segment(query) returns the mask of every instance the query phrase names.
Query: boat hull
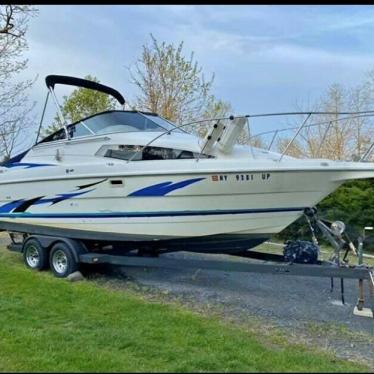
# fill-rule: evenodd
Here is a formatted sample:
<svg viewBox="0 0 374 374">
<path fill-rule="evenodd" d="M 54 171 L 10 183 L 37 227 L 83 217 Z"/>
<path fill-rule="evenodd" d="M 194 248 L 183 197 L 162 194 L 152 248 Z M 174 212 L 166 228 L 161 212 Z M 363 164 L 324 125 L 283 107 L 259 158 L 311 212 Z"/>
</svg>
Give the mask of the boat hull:
<svg viewBox="0 0 374 374">
<path fill-rule="evenodd" d="M 115 244 L 122 250 L 126 251 L 137 250 L 144 250 L 154 252 L 162 252 L 183 251 L 213 253 L 236 253 L 244 251 L 254 247 L 262 243 L 270 238 L 270 234 L 255 234 L 251 233 L 239 234 L 227 234 L 209 235 L 194 237 L 168 238 L 142 235 L 140 236 L 118 232 L 114 233 L 112 232 L 81 230 L 78 229 L 19 223 L 0 221 L 0 229 L 5 231 L 57 237 L 63 237 L 81 240 L 90 243 L 100 243 L 101 247 L 107 244 Z"/>
<path fill-rule="evenodd" d="M 180 174 L 176 175 L 115 175 L 107 177 L 66 178 L 62 184 L 60 179 L 0 184 L 0 196 L 8 196 L 0 202 L 0 229 L 38 234 L 64 236 L 81 239 L 130 242 L 134 246 L 155 246 L 166 249 L 223 252 L 253 247 L 268 239 L 273 234 L 278 233 L 301 216 L 305 208 L 313 206 L 344 182 L 340 172 L 307 171 L 271 172 L 244 171 L 240 172 Z"/>
</svg>

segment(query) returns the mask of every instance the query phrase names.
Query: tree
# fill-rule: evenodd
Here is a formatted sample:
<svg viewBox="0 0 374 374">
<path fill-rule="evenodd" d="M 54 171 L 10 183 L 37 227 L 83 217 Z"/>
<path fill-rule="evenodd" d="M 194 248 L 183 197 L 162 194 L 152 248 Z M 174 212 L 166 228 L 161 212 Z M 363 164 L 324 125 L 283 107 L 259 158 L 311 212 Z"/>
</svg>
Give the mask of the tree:
<svg viewBox="0 0 374 374">
<path fill-rule="evenodd" d="M 214 74 L 206 81 L 202 69 L 194 59 L 194 52 L 187 59 L 183 54 L 183 41 L 176 46 L 172 44 L 159 43 L 151 33 L 151 45 L 143 45 L 142 54 L 135 64 L 135 71 L 130 70 L 131 81 L 138 89 L 139 93 L 136 99 L 134 107 L 140 110 L 155 112 L 179 125 L 197 120 L 212 118 L 216 116 L 226 116 L 231 109 L 230 104 L 222 100 L 217 100 L 211 91 L 214 80 Z M 205 132 L 204 125 L 199 125 L 197 131 L 195 126 L 185 129 L 194 131 L 201 134 Z"/>
<path fill-rule="evenodd" d="M 370 109 L 368 91 L 367 85 L 362 84 L 350 89 L 347 89 L 337 84 L 332 84 L 317 102 L 313 106 L 306 107 L 298 106 L 296 110 L 306 112 L 330 112 L 333 114 L 313 114 L 307 122 L 305 127 L 299 134 L 297 138 L 287 152 L 288 155 L 296 157 L 321 158 L 326 158 L 336 160 L 343 160 L 360 158 L 371 143 L 373 136 L 373 130 L 370 126 L 371 122 L 371 118 L 340 114 L 336 112 L 358 112 Z M 283 139 L 278 137 L 277 142 L 279 152 L 283 152 L 291 138 L 283 135 Z M 297 127 L 306 119 L 305 115 L 298 117 L 297 122 L 293 122 L 293 126 Z"/>
<path fill-rule="evenodd" d="M 256 137 L 250 138 L 247 133 L 243 133 L 245 134 L 241 134 L 241 136 L 238 141 L 239 144 L 246 144 L 256 148 L 262 148 L 264 149 L 268 147 L 265 143 L 261 138 L 262 137 Z M 245 132 L 245 130 L 242 131 Z"/>
<path fill-rule="evenodd" d="M 374 69 L 367 71 L 365 81 L 354 89 L 353 89 L 349 98 L 350 106 L 355 110 L 373 110 L 374 94 Z M 374 140 L 374 130 L 373 123 L 374 125 L 373 117 L 361 117 L 353 119 L 355 131 L 356 155 L 363 155 L 370 146 L 372 141 Z"/>
<path fill-rule="evenodd" d="M 300 142 L 296 139 L 294 140 L 290 146 L 288 146 L 292 138 L 279 138 L 277 141 L 277 146 L 279 153 L 284 153 L 287 147 L 288 147 L 286 154 L 293 157 L 298 158 L 306 157 L 303 151 L 303 147 L 302 147 Z"/>
<path fill-rule="evenodd" d="M 116 103 L 114 99 L 108 95 L 94 90 L 83 88 L 77 88 L 68 96 L 63 96 L 63 104 L 61 110 L 65 120 L 70 123 L 76 122 L 81 119 L 102 111 L 111 110 L 115 108 Z M 43 131 L 43 135 L 45 136 L 54 132 L 63 127 L 57 114 L 55 115 L 54 121 L 47 129 Z M 97 78 L 87 74 L 84 79 L 93 81 L 97 83 L 101 83 Z"/>
<path fill-rule="evenodd" d="M 198 120 L 206 119 L 206 121 L 189 126 L 185 126 L 186 131 L 194 132 L 201 137 L 205 137 L 209 129 L 209 126 L 213 124 L 218 121 L 213 121 L 209 119 L 216 118 L 224 118 L 228 116 L 228 113 L 232 113 L 232 108 L 230 104 L 222 100 L 216 99 L 214 95 L 211 95 L 208 100 L 208 101 L 200 118 L 197 116 Z"/>
<path fill-rule="evenodd" d="M 332 114 L 314 116 L 313 123 L 325 122 L 324 125 L 307 128 L 301 133 L 287 153 L 292 156 L 299 157 L 324 157 L 337 160 L 342 159 L 356 159 L 362 156 L 371 144 L 374 137 L 371 117 L 361 117 L 345 115 Z M 324 218 L 332 220 L 341 220 L 346 223 L 348 232 L 352 238 L 357 238 L 364 226 L 372 226 L 374 209 L 374 179 L 348 181 L 333 193 L 320 202 L 317 207 L 320 215 Z M 368 73 L 366 79 L 355 87 L 348 89 L 337 84 L 331 85 L 312 110 L 338 112 L 347 111 L 358 112 L 368 110 L 373 110 L 372 105 L 374 94 L 374 70 Z M 310 231 L 305 219 L 301 218 L 288 227 L 279 234 L 279 238 L 310 240 Z M 365 249 L 374 250 L 374 238 L 365 243 Z M 290 139 L 282 139 L 278 148 L 282 151 Z M 308 111 L 312 109 L 303 109 L 299 107 L 299 111 Z M 319 144 L 324 140 L 321 148 Z"/>
<path fill-rule="evenodd" d="M 346 224 L 347 232 L 357 245 L 356 238 L 362 233 L 362 229 L 366 226 L 374 226 L 374 179 L 367 180 L 358 180 L 346 182 L 333 193 L 328 196 L 322 201 L 317 206 L 320 217 L 331 221 L 340 220 Z M 304 217 L 300 217 L 299 219 L 289 226 L 279 234 L 277 236 L 282 239 L 298 239 L 311 240 L 311 234 L 310 229 Z M 365 250 L 374 250 L 374 237 L 369 235 L 365 243 Z M 320 234 L 317 235 L 321 238 Z"/>
<path fill-rule="evenodd" d="M 25 37 L 30 17 L 34 16 L 37 12 L 36 8 L 26 5 L 0 5 L 0 154 L 3 159 L 9 159 L 13 150 L 19 143 L 21 131 L 32 125 L 30 114 L 35 104 L 28 101 L 28 91 L 36 79 L 17 82 L 16 78 L 18 74 L 27 68 L 28 59 L 22 59 L 22 54 L 28 47 L 26 38 Z"/>
</svg>

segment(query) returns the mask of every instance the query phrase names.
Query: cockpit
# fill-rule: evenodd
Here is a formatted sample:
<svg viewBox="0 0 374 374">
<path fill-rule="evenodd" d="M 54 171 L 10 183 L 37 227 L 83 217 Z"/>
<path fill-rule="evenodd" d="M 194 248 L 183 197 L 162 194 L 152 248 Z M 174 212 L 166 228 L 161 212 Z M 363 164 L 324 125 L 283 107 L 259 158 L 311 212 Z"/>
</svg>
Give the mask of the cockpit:
<svg viewBox="0 0 374 374">
<path fill-rule="evenodd" d="M 114 111 L 102 112 L 78 121 L 66 127 L 71 140 L 82 137 L 118 133 L 153 132 L 164 133 L 168 131 L 179 132 L 184 132 L 169 121 L 157 115 L 158 114 L 136 111 Z M 202 153 L 194 152 L 189 150 L 150 146 L 118 144 L 109 146 L 105 145 L 100 148 L 96 154 L 98 156 L 126 160 L 131 159 L 135 161 L 144 160 L 176 159 L 209 158 L 214 157 Z M 65 129 L 63 128 L 43 139 L 39 144 L 65 139 L 66 135 Z"/>
</svg>

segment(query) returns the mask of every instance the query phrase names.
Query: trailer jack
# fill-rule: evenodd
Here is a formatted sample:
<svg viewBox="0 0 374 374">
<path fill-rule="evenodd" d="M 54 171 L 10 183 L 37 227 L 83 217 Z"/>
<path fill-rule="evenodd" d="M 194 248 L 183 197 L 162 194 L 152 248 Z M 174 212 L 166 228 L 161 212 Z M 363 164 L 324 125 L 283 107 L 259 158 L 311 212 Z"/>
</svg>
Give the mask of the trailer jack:
<svg viewBox="0 0 374 374">
<path fill-rule="evenodd" d="M 328 240 L 331 245 L 334 249 L 334 252 L 329 261 L 337 266 L 348 265 L 348 261 L 347 257 L 350 250 L 355 255 L 358 259 L 357 269 L 364 267 L 363 260 L 363 246 L 365 238 L 365 231 L 373 230 L 373 227 L 365 227 L 357 240 L 359 245 L 356 248 L 348 235 L 345 231 L 345 224 L 341 221 L 330 222 L 326 220 L 322 220 L 318 217 L 316 208 L 309 208 L 304 210 L 304 215 L 308 223 L 312 236 L 312 240 L 314 244 L 319 245 L 315 233 L 317 226 L 321 232 L 324 238 Z M 364 307 L 365 300 L 364 293 L 364 278 L 359 278 L 358 283 L 359 295 L 357 303 L 354 309 L 353 314 L 370 318 L 374 318 L 374 313 L 372 309 Z M 374 271 L 368 268 L 368 276 L 367 278 L 369 290 L 369 296 L 373 298 L 374 282 Z M 342 304 L 345 304 L 344 291 L 344 278 L 340 278 Z M 334 287 L 334 280 L 332 276 L 331 281 L 331 292 Z M 346 250 L 342 258 L 341 254 L 342 250 Z"/>
<path fill-rule="evenodd" d="M 370 318 L 374 318 L 374 313 L 372 309 L 364 307 L 364 280 L 359 278 L 359 297 L 356 305 L 354 309 L 353 314 L 360 316 L 368 317 Z M 359 265 L 363 265 L 363 245 L 365 238 L 365 231 L 369 230 L 373 230 L 373 227 L 365 227 L 362 232 L 362 235 L 358 239 L 358 261 Z M 372 299 L 374 292 L 374 275 L 373 271 L 369 271 L 369 277 L 368 282 L 369 294 Z"/>
</svg>

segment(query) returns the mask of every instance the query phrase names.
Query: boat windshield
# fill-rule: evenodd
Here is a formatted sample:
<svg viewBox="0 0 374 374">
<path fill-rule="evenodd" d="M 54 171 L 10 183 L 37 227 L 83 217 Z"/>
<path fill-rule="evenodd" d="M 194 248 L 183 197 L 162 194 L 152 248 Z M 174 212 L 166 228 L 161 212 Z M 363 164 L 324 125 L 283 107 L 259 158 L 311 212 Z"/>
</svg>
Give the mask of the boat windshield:
<svg viewBox="0 0 374 374">
<path fill-rule="evenodd" d="M 71 125 L 67 126 L 70 138 L 75 138 L 83 136 L 98 135 L 119 132 L 163 132 L 175 129 L 175 125 L 168 121 L 160 117 L 155 114 L 132 111 L 107 111 L 81 120 Z M 42 143 L 65 138 L 65 133 L 64 129 L 60 129 L 55 133 L 42 140 Z M 176 129 L 177 133 L 182 130 Z"/>
<path fill-rule="evenodd" d="M 81 126 L 95 134 L 103 134 L 115 132 L 127 132 L 150 131 L 162 131 L 171 130 L 176 127 L 169 122 L 153 114 L 145 114 L 136 112 L 112 111 L 99 114 L 80 121 L 74 125 L 70 126 Z"/>
</svg>

